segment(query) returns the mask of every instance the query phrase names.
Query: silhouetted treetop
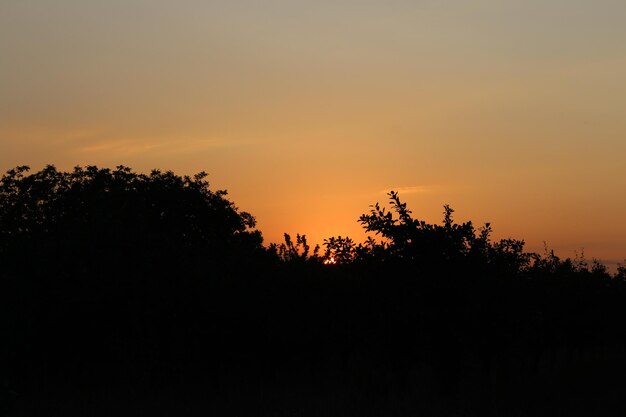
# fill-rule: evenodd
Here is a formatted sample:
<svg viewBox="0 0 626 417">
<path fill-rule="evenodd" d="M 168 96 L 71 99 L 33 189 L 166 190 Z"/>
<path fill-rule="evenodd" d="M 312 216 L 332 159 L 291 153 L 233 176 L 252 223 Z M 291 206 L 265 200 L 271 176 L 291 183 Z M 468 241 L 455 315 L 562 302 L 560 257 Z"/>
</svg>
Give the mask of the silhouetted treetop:
<svg viewBox="0 0 626 417">
<path fill-rule="evenodd" d="M 349 238 L 331 237 L 325 241 L 326 250 L 325 257 L 344 264 L 357 260 L 372 260 L 377 261 L 394 260 L 408 262 L 420 267 L 433 267 L 438 268 L 442 265 L 455 265 L 461 263 L 466 266 L 473 265 L 480 265 L 507 269 L 512 272 L 528 268 L 532 255 L 524 252 L 524 240 L 504 239 L 493 243 L 490 238 L 492 228 L 490 223 L 486 223 L 483 227 L 476 229 L 471 221 L 459 224 L 454 222 L 453 217 L 454 210 L 448 205 L 444 205 L 444 216 L 442 224 L 431 224 L 413 217 L 411 212 L 400 198 L 397 192 L 388 192 L 390 209 L 377 203 L 372 205 L 369 213 L 361 215 L 359 221 L 367 232 L 372 232 L 382 238 L 380 242 L 370 236 L 364 243 L 356 244 Z"/>
<path fill-rule="evenodd" d="M 135 173 L 129 167 L 119 166 L 115 169 L 105 169 L 94 166 L 78 167 L 69 172 L 63 172 L 50 165 L 39 171 L 29 175 L 29 167 L 23 166 L 10 170 L 0 180 L 0 259 L 17 267 L 17 260 L 27 258 L 36 263 L 43 259 L 50 264 L 76 265 L 82 258 L 105 263 L 109 260 L 126 264 L 153 261 L 158 263 L 177 254 L 191 255 L 197 254 L 216 259 L 235 252 L 256 250 L 261 247 L 262 240 L 260 232 L 253 230 L 256 220 L 248 213 L 242 212 L 227 198 L 224 190 L 212 191 L 206 178 L 207 174 L 202 172 L 192 177 L 176 175 L 170 171 L 153 170 L 150 174 Z"/>
</svg>

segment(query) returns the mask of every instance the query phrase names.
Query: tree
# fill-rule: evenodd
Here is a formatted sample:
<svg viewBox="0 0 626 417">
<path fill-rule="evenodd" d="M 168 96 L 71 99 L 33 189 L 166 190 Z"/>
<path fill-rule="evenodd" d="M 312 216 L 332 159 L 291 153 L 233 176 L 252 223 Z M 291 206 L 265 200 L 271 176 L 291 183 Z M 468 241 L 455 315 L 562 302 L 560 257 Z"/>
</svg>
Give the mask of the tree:
<svg viewBox="0 0 626 417">
<path fill-rule="evenodd" d="M 261 249 L 262 239 L 260 232 L 254 230 L 255 218 L 248 213 L 242 212 L 227 198 L 225 190 L 211 191 L 204 171 L 192 177 L 154 170 L 149 174 L 134 173 L 129 167 L 119 166 L 115 169 L 102 169 L 95 166 L 77 167 L 71 172 L 62 172 L 50 165 L 38 172 L 29 174 L 29 167 L 23 166 L 10 170 L 0 180 L 0 263 L 14 274 L 32 273 L 50 275 L 85 275 L 115 269 L 122 272 L 148 267 L 150 273 L 164 269 L 185 268 L 203 262 L 223 263 L 225 259 L 244 258 Z"/>
<path fill-rule="evenodd" d="M 459 224 L 454 222 L 453 216 L 454 210 L 448 205 L 444 205 L 444 216 L 442 225 L 430 224 L 422 220 L 415 219 L 405 203 L 401 201 L 397 192 L 392 191 L 388 194 L 390 201 L 391 209 L 389 210 L 377 203 L 372 206 L 369 214 L 364 214 L 358 219 L 366 231 L 382 236 L 382 242 L 378 243 L 370 238 L 367 243 L 353 247 L 354 253 L 362 254 L 360 257 L 374 256 L 379 259 L 396 259 L 422 267 L 441 265 L 471 264 L 475 266 L 479 264 L 515 272 L 520 271 L 528 267 L 531 255 L 524 252 L 524 240 L 506 239 L 491 243 L 490 236 L 492 232 L 491 224 L 487 223 L 477 230 L 470 221 Z"/>
</svg>

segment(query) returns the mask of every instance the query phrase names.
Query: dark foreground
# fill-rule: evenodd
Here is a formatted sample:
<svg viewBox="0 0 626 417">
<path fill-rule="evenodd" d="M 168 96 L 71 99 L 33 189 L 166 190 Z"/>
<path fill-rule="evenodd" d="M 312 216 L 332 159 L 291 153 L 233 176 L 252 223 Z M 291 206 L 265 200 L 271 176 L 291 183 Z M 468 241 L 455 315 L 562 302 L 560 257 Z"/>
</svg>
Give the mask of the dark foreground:
<svg viewBox="0 0 626 417">
<path fill-rule="evenodd" d="M 329 417 L 488 416 L 626 416 L 626 268 L 610 275 L 601 264 L 524 252 L 522 240 L 490 241 L 490 225 L 477 229 L 470 223 L 455 224 L 447 206 L 442 226 L 414 220 L 396 194 L 390 194 L 392 215 L 377 205 L 359 220 L 367 230 L 384 238 L 357 246 L 347 238 L 329 238 L 324 255 L 310 249 L 302 238 L 265 248 L 252 216 L 239 211 L 221 192 L 210 191 L 202 175 L 187 179 L 170 173 L 135 174 L 123 166 L 113 171 L 90 167 L 63 174 L 52 167 L 30 176 L 23 167 L 8 173 L 0 182 L 0 416 L 22 417 L 55 416 L 277 416 Z"/>
<path fill-rule="evenodd" d="M 388 278 L 382 285 L 379 277 L 352 276 L 338 269 L 308 276 L 272 276 L 271 283 L 259 276 L 253 284 L 230 279 L 208 281 L 190 294 L 168 286 L 166 298 L 147 300 L 139 288 L 124 288 L 124 297 L 106 293 L 102 288 L 88 290 L 89 296 L 71 300 L 66 292 L 48 294 L 49 300 L 23 299 L 3 348 L 5 380 L 1 399 L 8 416 L 198 416 L 202 415 L 237 416 L 600 416 L 625 415 L 626 353 L 619 328 L 611 329 L 609 315 L 604 323 L 586 322 L 579 303 L 545 317 L 553 305 L 549 294 L 542 300 L 526 298 L 535 289 L 524 289 L 489 300 L 467 288 L 454 292 L 431 282 L 411 283 L 412 278 Z"/>
</svg>

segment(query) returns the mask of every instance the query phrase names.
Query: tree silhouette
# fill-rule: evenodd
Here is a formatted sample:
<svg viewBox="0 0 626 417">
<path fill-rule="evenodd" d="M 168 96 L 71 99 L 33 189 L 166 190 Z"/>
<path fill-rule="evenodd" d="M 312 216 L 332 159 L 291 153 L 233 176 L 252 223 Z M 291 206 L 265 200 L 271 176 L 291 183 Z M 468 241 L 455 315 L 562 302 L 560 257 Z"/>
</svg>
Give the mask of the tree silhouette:
<svg viewBox="0 0 626 417">
<path fill-rule="evenodd" d="M 377 241 L 370 236 L 364 243 L 356 244 L 351 238 L 331 237 L 325 241 L 327 259 L 331 257 L 341 263 L 349 263 L 356 260 L 392 260 L 405 262 L 421 268 L 438 268 L 459 265 L 465 267 L 489 266 L 491 268 L 505 269 L 512 273 L 519 272 L 529 267 L 533 255 L 524 251 L 524 241 L 513 239 L 503 239 L 497 242 L 491 242 L 490 237 L 492 230 L 490 222 L 476 230 L 471 221 L 460 224 L 455 223 L 453 219 L 454 210 L 448 205 L 444 205 L 444 216 L 442 225 L 432 224 L 413 218 L 412 213 L 396 192 L 390 191 L 389 196 L 390 210 L 377 203 L 372 206 L 369 214 L 362 214 L 359 219 L 366 232 L 381 236 L 381 240 Z"/>
<path fill-rule="evenodd" d="M 389 207 L 375 204 L 357 220 L 370 235 L 362 244 L 342 235 L 325 239 L 323 254 L 319 246 L 312 248 L 304 235 L 284 235 L 285 242 L 264 247 L 253 216 L 238 209 L 224 191 L 211 191 L 204 172 L 190 178 L 156 170 L 144 175 L 122 166 L 110 170 L 89 166 L 64 173 L 51 166 L 31 174 L 27 167 L 16 167 L 0 179 L 0 329 L 5 337 L 0 347 L 0 416 L 130 415 L 139 410 L 153 415 L 285 416 L 449 416 L 624 415 L 622 397 L 626 367 L 626 270 L 622 264 L 612 276 L 598 260 L 562 259 L 546 247 L 545 254 L 526 253 L 522 239 L 491 240 L 492 224 L 476 228 L 471 221 L 456 224 L 453 209 L 445 204 L 440 225 L 416 219 L 396 192 L 389 192 Z"/>
<path fill-rule="evenodd" d="M 181 177 L 169 172 L 153 171 L 148 175 L 134 173 L 128 167 L 120 166 L 113 170 L 90 166 L 85 168 L 77 167 L 71 172 L 60 172 L 53 166 L 48 166 L 41 171 L 27 176 L 28 167 L 19 167 L 8 172 L 0 181 L 0 260 L 6 269 L 15 271 L 26 268 L 39 273 L 78 274 L 98 271 L 104 266 L 132 269 L 142 269 L 152 264 L 155 271 L 169 263 L 168 267 L 183 267 L 185 262 L 197 260 L 217 262 L 231 256 L 244 257 L 261 248 L 261 233 L 254 230 L 255 220 L 249 213 L 239 211 L 226 197 L 226 191 L 210 191 L 205 173 Z"/>
</svg>

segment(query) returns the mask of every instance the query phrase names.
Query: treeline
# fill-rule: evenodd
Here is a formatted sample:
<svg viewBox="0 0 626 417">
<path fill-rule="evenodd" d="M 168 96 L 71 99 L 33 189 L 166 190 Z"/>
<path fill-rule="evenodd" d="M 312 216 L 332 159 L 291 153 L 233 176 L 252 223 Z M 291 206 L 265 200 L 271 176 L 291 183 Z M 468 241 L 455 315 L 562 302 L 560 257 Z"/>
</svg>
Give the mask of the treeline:
<svg viewBox="0 0 626 417">
<path fill-rule="evenodd" d="M 376 204 L 358 220 L 372 237 L 360 245 L 345 237 L 328 238 L 322 247 L 310 248 L 304 236 L 285 236 L 285 243 L 264 245 L 253 216 L 238 209 L 224 191 L 211 191 L 204 172 L 191 178 L 157 170 L 143 175 L 121 166 L 115 169 L 87 167 L 64 173 L 51 166 L 33 174 L 24 166 L 8 171 L 0 181 L 0 323 L 3 340 L 0 350 L 0 415 L 15 416 L 207 415 L 226 416 L 487 416 L 624 415 L 626 407 L 621 401 L 626 367 L 626 267 L 610 274 L 602 263 L 558 258 L 554 253 L 529 254 L 520 239 L 491 240 L 492 227 L 454 222 L 452 208 L 445 206 L 441 225 L 417 220 L 395 192 L 390 192 L 388 206 Z"/>
</svg>

